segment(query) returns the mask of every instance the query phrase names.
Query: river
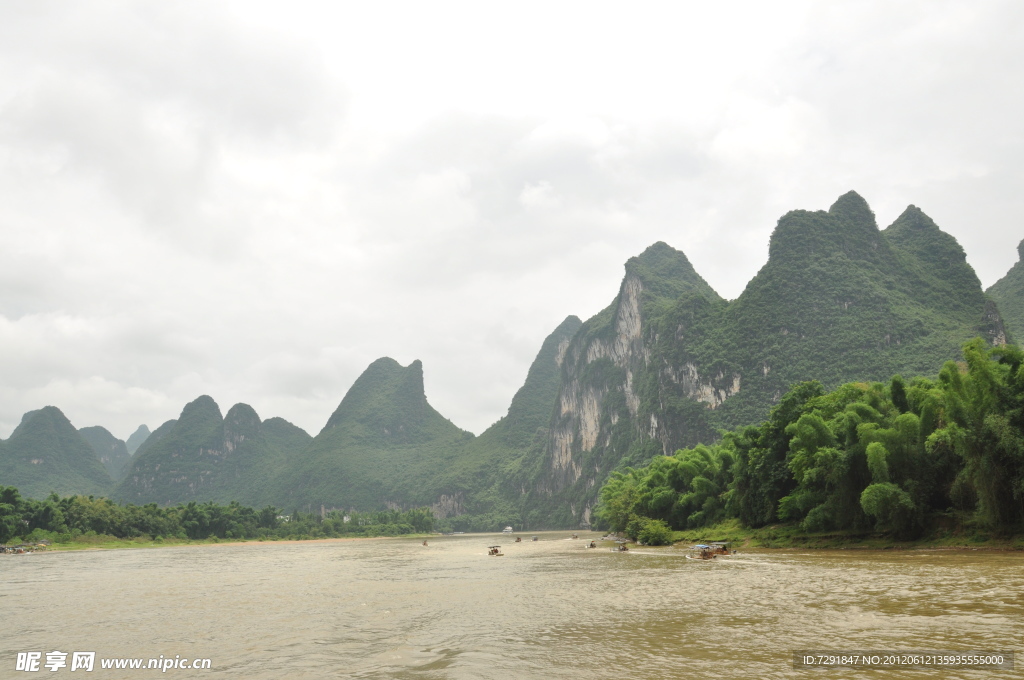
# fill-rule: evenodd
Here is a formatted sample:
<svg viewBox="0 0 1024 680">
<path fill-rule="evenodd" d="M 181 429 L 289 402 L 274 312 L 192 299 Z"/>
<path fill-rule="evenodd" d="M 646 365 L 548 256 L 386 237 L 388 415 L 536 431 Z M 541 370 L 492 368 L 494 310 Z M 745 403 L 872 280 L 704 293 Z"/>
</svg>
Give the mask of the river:
<svg viewBox="0 0 1024 680">
<path fill-rule="evenodd" d="M 471 535 L 433 538 L 426 547 L 411 539 L 192 546 L 151 549 L 72 552 L 0 557 L 0 677 L 34 677 L 14 670 L 18 651 L 96 651 L 97 659 L 123 657 L 210 658 L 211 670 L 121 671 L 99 669 L 82 677 L 379 678 L 669 678 L 720 677 L 787 678 L 809 677 L 962 678 L 1021 677 L 1021 657 L 1015 670 L 941 669 L 834 670 L 795 668 L 794 650 L 877 651 L 966 650 L 1017 651 L 1024 636 L 1024 554 L 977 551 L 754 551 L 705 562 L 686 559 L 682 548 L 637 548 L 624 554 L 584 546 L 595 534 L 568 541 L 568 532 L 545 532 L 516 544 L 507 536 Z M 501 542 L 505 556 L 487 557 L 487 545 Z M 65 668 L 33 675 L 62 678 L 71 672 Z"/>
</svg>

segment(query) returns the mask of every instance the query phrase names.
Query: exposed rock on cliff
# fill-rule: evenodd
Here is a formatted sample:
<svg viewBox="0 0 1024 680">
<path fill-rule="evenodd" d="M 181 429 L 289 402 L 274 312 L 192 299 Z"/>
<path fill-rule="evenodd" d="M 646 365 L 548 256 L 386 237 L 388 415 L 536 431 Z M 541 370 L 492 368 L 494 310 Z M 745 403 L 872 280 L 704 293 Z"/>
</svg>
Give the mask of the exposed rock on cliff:
<svg viewBox="0 0 1024 680">
<path fill-rule="evenodd" d="M 794 382 L 818 379 L 830 388 L 851 380 L 884 380 L 895 374 L 931 374 L 945 360 L 958 358 L 961 343 L 979 334 L 995 344 L 1007 339 L 999 312 L 984 293 L 958 242 L 912 205 L 887 230 L 880 231 L 865 200 L 849 191 L 825 211 L 793 211 L 782 217 L 770 239 L 769 260 L 735 301 L 725 302 L 695 273 L 684 255 L 659 242 L 628 263 L 618 297 L 607 309 L 585 323 L 566 351 L 558 404 L 552 416 L 544 466 L 531 487 L 534 518 L 544 526 L 587 524 L 601 485 L 615 467 L 644 464 L 653 456 L 717 438 L 717 429 L 756 423 Z"/>
</svg>

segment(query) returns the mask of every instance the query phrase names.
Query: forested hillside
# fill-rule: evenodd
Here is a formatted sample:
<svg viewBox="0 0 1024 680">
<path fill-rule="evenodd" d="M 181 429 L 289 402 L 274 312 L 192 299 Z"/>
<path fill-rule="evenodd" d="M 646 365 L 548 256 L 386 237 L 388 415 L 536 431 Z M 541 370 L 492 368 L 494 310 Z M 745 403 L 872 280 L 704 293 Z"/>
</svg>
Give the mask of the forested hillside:
<svg viewBox="0 0 1024 680">
<path fill-rule="evenodd" d="M 851 380 L 883 380 L 892 374 L 927 375 L 946 360 L 959 358 L 961 343 L 978 335 L 997 345 L 1007 339 L 997 307 L 987 298 L 960 245 L 913 205 L 882 232 L 866 202 L 853 191 L 839 198 L 828 211 L 793 211 L 782 217 L 771 237 L 768 261 L 734 302 L 722 301 L 693 270 L 683 254 L 659 243 L 628 263 L 619 296 L 609 308 L 587 321 L 573 340 L 564 363 L 558 411 L 553 415 L 545 468 L 532 487 L 534 515 L 540 524 L 566 525 L 587 524 L 601 484 L 617 466 L 644 464 L 656 455 L 717 440 L 716 430 L 759 421 L 794 383 L 816 379 L 829 389 Z"/>
<path fill-rule="evenodd" d="M 122 481 L 113 492 L 114 498 L 125 502 L 171 504 L 196 500 L 235 500 L 251 505 L 266 505 L 272 493 L 271 486 L 293 461 L 293 456 L 310 441 L 309 434 L 277 417 L 262 421 L 253 409 L 245 404 L 235 404 L 223 418 L 213 398 L 204 395 L 185 406 L 179 418 L 164 424 L 149 436 L 136 453 Z"/>
<path fill-rule="evenodd" d="M 455 464 L 465 444 L 474 435 L 458 428 L 429 405 L 424 394 L 422 363 L 416 360 L 406 368 L 389 358 L 381 358 L 371 364 L 355 382 L 321 431 L 276 482 L 275 498 L 285 507 L 310 505 L 342 508 L 373 509 L 386 505 L 419 506 L 433 504 L 443 492 L 442 479 Z"/>
<path fill-rule="evenodd" d="M 27 413 L 9 439 L 0 443 L 0 483 L 17 487 L 30 497 L 41 498 L 53 492 L 60 494 L 106 494 L 113 483 L 96 453 L 58 408 L 48 406 L 38 410 Z"/>
</svg>

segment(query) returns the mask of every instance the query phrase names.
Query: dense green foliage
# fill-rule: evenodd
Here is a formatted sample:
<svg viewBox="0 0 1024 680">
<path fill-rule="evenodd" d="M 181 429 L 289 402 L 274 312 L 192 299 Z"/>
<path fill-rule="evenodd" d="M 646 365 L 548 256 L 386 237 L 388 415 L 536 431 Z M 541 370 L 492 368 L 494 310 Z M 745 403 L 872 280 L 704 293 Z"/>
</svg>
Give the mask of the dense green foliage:
<svg viewBox="0 0 1024 680">
<path fill-rule="evenodd" d="M 0 443 L 0 483 L 21 487 L 26 495 L 41 498 L 52 492 L 64 494 L 77 493 L 106 493 L 113 482 L 96 453 L 58 408 L 48 406 L 42 409 L 27 413 L 9 439 Z"/>
<path fill-rule="evenodd" d="M 991 286 L 986 292 L 994 300 L 998 303 L 999 311 L 1008 330 L 1016 342 L 1024 342 L 1024 240 L 1017 247 L 1019 259 L 1004 277 Z"/>
<path fill-rule="evenodd" d="M 602 489 L 598 515 L 608 527 L 635 537 L 648 519 L 662 520 L 674 529 L 691 529 L 711 525 L 733 516 L 750 528 L 776 522 L 798 523 L 804 531 L 854 530 L 877 531 L 903 537 L 918 535 L 949 514 L 1002 532 L 1020 531 L 1024 522 L 1024 352 L 1012 345 L 988 349 L 980 337 L 963 346 L 964 363 L 946 362 L 936 380 L 918 378 L 906 383 L 898 374 L 886 383 L 848 383 L 826 394 L 818 383 L 796 384 L 760 426 L 736 430 L 714 445 L 679 450 L 673 456 L 658 456 L 644 467 L 615 472 Z"/>
<path fill-rule="evenodd" d="M 269 538 L 316 538 L 354 536 L 390 536 L 433 532 L 434 517 L 428 508 L 417 508 L 406 512 L 392 511 L 344 514 L 339 513 L 317 514 L 294 511 L 289 515 L 280 515 L 278 509 L 272 506 L 257 509 L 232 502 L 226 505 L 193 502 L 162 508 L 153 503 L 142 505 L 119 505 L 106 498 L 51 495 L 44 500 L 24 499 L 15 487 L 0 487 L 0 544 L 48 538 L 59 543 L 72 541 L 85 534 L 106 535 L 121 538 L 148 536 L 152 538 L 169 537 L 199 540 L 214 537 L 222 539 Z"/>
<path fill-rule="evenodd" d="M 719 362 L 743 375 L 743 388 L 716 410 L 713 420 L 718 425 L 734 427 L 765 417 L 772 397 L 798 381 L 818 380 L 828 389 L 852 380 L 883 380 L 896 373 L 907 375 L 927 374 L 943 362 L 958 357 L 960 344 L 979 334 L 991 342 L 999 336 L 999 324 L 986 316 L 987 302 L 978 279 L 959 244 L 916 207 L 911 205 L 887 230 L 879 231 L 868 205 L 852 191 L 842 197 L 826 212 L 793 211 L 782 218 L 771 238 L 769 262 L 748 285 L 741 296 L 714 315 L 708 315 L 696 334 L 699 340 L 679 348 L 690 351 L 696 365 L 708 371 Z"/>
</svg>

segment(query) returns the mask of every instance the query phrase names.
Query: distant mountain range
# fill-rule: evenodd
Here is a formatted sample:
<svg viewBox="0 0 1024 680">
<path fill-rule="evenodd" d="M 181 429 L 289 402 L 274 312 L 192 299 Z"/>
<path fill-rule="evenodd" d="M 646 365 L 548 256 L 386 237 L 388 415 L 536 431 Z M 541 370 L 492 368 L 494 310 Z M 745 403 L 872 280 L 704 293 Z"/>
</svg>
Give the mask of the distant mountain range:
<svg viewBox="0 0 1024 680">
<path fill-rule="evenodd" d="M 584 322 L 570 315 L 545 341 L 505 416 L 478 437 L 460 429 L 428 404 L 419 360 L 404 368 L 390 358 L 377 359 L 357 380 L 315 438 L 279 417 L 262 421 L 251 407 L 238 403 L 223 416 L 211 397 L 201 396 L 150 434 L 144 425 L 125 444 L 99 426 L 77 431 L 54 406 L 30 413 L 7 441 L 0 442 L 0 485 L 17 485 L 25 495 L 105 493 L 122 502 L 167 504 L 211 500 L 307 510 L 431 506 L 437 516 L 465 529 L 572 527 L 588 525 L 602 483 L 613 470 L 718 437 L 719 430 L 759 421 L 793 382 L 818 379 L 829 389 L 845 382 L 934 373 L 945 360 L 958 358 L 962 342 L 979 335 L 996 345 L 1024 336 L 1024 265 L 1020 262 L 985 293 L 958 242 L 912 205 L 890 226 L 880 231 L 867 202 L 851 191 L 826 211 L 793 211 L 782 217 L 771 236 L 768 261 L 736 300 L 725 301 L 702 279 L 683 253 L 659 242 L 627 262 L 619 294 L 606 309 Z"/>
</svg>

